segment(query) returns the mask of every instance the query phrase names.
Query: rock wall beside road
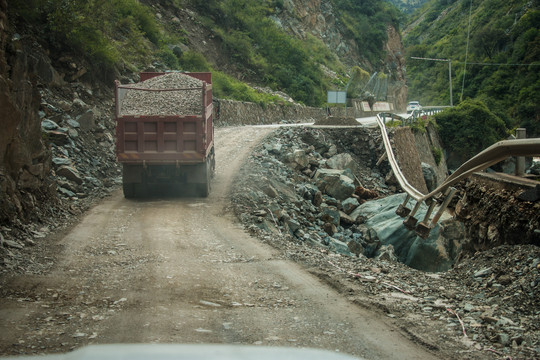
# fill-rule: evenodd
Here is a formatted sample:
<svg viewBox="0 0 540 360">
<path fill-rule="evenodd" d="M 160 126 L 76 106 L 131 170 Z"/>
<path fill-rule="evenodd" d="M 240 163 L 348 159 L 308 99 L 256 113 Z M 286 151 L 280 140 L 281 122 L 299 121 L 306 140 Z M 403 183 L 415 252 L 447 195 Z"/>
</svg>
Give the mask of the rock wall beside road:
<svg viewBox="0 0 540 360">
<path fill-rule="evenodd" d="M 292 104 L 280 105 L 276 104 L 262 105 L 255 103 L 214 98 L 214 112 L 213 116 L 215 124 L 219 126 L 256 125 L 286 123 L 293 123 L 314 122 L 327 118 L 328 114 L 325 108 L 321 108 L 309 107 L 298 104 Z M 379 112 L 375 111 L 365 111 L 360 108 L 359 101 L 355 100 L 353 106 L 343 107 L 345 106 L 332 107 L 330 110 L 330 116 L 354 118 L 374 116 Z"/>
<path fill-rule="evenodd" d="M 507 176 L 499 174 L 492 174 L 476 173 L 462 185 L 462 196 L 455 209 L 457 218 L 465 224 L 466 236 L 463 246 L 465 252 L 472 253 L 493 248 L 500 245 L 532 244 L 540 246 L 540 201 L 526 201 L 519 197 L 526 191 L 536 191 L 534 182 L 528 185 L 524 183 L 520 184 L 517 180 L 513 181 Z"/>
<path fill-rule="evenodd" d="M 45 182 L 51 166 L 51 156 L 41 137 L 41 129 L 38 111 L 40 104 L 40 95 L 37 87 L 36 70 L 45 65 L 38 56 L 31 56 L 32 51 L 31 47 L 36 45 L 23 41 L 20 37 L 9 33 L 7 18 L 7 5 L 6 1 L 0 1 L 0 119 L 2 119 L 2 129 L 0 133 L 0 224 L 15 217 L 25 220 L 39 201 L 39 194 L 49 192 L 49 184 Z"/>
<path fill-rule="evenodd" d="M 402 127 L 391 130 L 391 135 L 394 146 L 396 159 L 403 174 L 409 183 L 419 191 L 425 194 L 428 190 L 423 176 L 421 164 L 421 156 L 416 146 L 415 137 L 409 127 Z"/>
<path fill-rule="evenodd" d="M 425 164 L 429 165 L 434 171 L 436 178 L 436 186 L 444 181 L 448 174 L 447 165 L 444 156 L 441 156 L 438 163 L 434 156 L 434 150 L 438 150 L 442 153 L 443 147 L 437 131 L 433 125 L 430 122 L 425 128 L 426 132 L 413 132 L 414 137 L 417 150 L 420 156 L 420 161 Z"/>
<path fill-rule="evenodd" d="M 326 113 L 324 109 L 303 106 L 294 104 L 286 105 L 268 105 L 264 106 L 254 103 L 220 99 L 214 101 L 214 121 L 217 126 L 257 125 L 266 124 L 273 124 L 285 122 L 292 122 L 296 123 L 303 122 L 312 122 L 327 117 Z"/>
</svg>

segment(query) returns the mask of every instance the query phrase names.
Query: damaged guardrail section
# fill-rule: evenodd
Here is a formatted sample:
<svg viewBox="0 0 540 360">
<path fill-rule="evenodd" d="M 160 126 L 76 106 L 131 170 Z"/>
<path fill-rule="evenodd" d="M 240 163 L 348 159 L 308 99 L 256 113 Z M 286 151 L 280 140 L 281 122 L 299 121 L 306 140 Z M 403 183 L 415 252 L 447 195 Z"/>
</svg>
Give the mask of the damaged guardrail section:
<svg viewBox="0 0 540 360">
<path fill-rule="evenodd" d="M 407 195 L 406 200 L 396 209 L 396 214 L 404 218 L 404 224 L 408 229 L 415 230 L 420 237 L 425 238 L 429 235 L 430 231 L 437 223 L 457 191 L 451 186 L 468 177 L 473 173 L 483 170 L 511 156 L 540 156 L 540 138 L 505 140 L 494 144 L 481 152 L 466 162 L 453 173 L 439 186 L 428 194 L 423 194 L 411 185 L 402 173 L 395 158 L 386 130 L 384 118 L 388 114 L 377 114 L 377 122 L 381 131 L 386 154 L 394 174 L 400 186 Z M 424 201 L 429 208 L 421 223 L 414 217 Z M 436 205 L 436 198 L 442 195 L 444 199 L 434 217 L 430 219 Z M 417 202 L 411 210 L 407 206 L 411 198 Z"/>
</svg>

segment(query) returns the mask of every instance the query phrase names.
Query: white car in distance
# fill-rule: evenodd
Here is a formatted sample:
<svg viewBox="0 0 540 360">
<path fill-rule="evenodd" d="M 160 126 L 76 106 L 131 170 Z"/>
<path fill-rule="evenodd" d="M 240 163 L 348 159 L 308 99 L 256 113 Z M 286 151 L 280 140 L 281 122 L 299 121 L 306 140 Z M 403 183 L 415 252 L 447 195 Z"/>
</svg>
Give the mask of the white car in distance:
<svg viewBox="0 0 540 360">
<path fill-rule="evenodd" d="M 421 111 L 422 109 L 422 107 L 418 101 L 410 101 L 407 106 L 407 114 L 409 114 L 416 110 Z"/>
</svg>

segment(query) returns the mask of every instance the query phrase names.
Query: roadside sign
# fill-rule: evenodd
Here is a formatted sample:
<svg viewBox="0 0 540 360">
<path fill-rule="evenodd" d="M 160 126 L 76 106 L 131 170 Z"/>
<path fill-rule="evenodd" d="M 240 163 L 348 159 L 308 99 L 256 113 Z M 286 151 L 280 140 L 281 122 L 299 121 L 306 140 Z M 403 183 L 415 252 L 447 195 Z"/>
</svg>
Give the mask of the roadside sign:
<svg viewBox="0 0 540 360">
<path fill-rule="evenodd" d="M 327 94 L 327 103 L 332 104 L 346 104 L 346 92 L 344 91 L 328 91 Z"/>
</svg>

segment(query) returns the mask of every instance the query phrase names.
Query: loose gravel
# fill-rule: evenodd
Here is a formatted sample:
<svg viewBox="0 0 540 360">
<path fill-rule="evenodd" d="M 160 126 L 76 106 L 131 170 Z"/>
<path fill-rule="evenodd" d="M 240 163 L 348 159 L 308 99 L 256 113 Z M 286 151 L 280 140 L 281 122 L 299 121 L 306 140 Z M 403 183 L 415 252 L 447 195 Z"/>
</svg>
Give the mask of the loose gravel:
<svg viewBox="0 0 540 360">
<path fill-rule="evenodd" d="M 141 115 L 145 116 L 154 115 L 176 115 L 180 116 L 193 115 L 200 115 L 202 112 L 202 93 L 203 81 L 197 79 L 183 73 L 173 72 L 158 76 L 136 84 L 130 85 L 124 85 L 133 88 L 128 90 L 122 102 L 121 115 Z M 175 91 L 154 91 L 136 90 L 141 89 L 180 89 Z"/>
</svg>

